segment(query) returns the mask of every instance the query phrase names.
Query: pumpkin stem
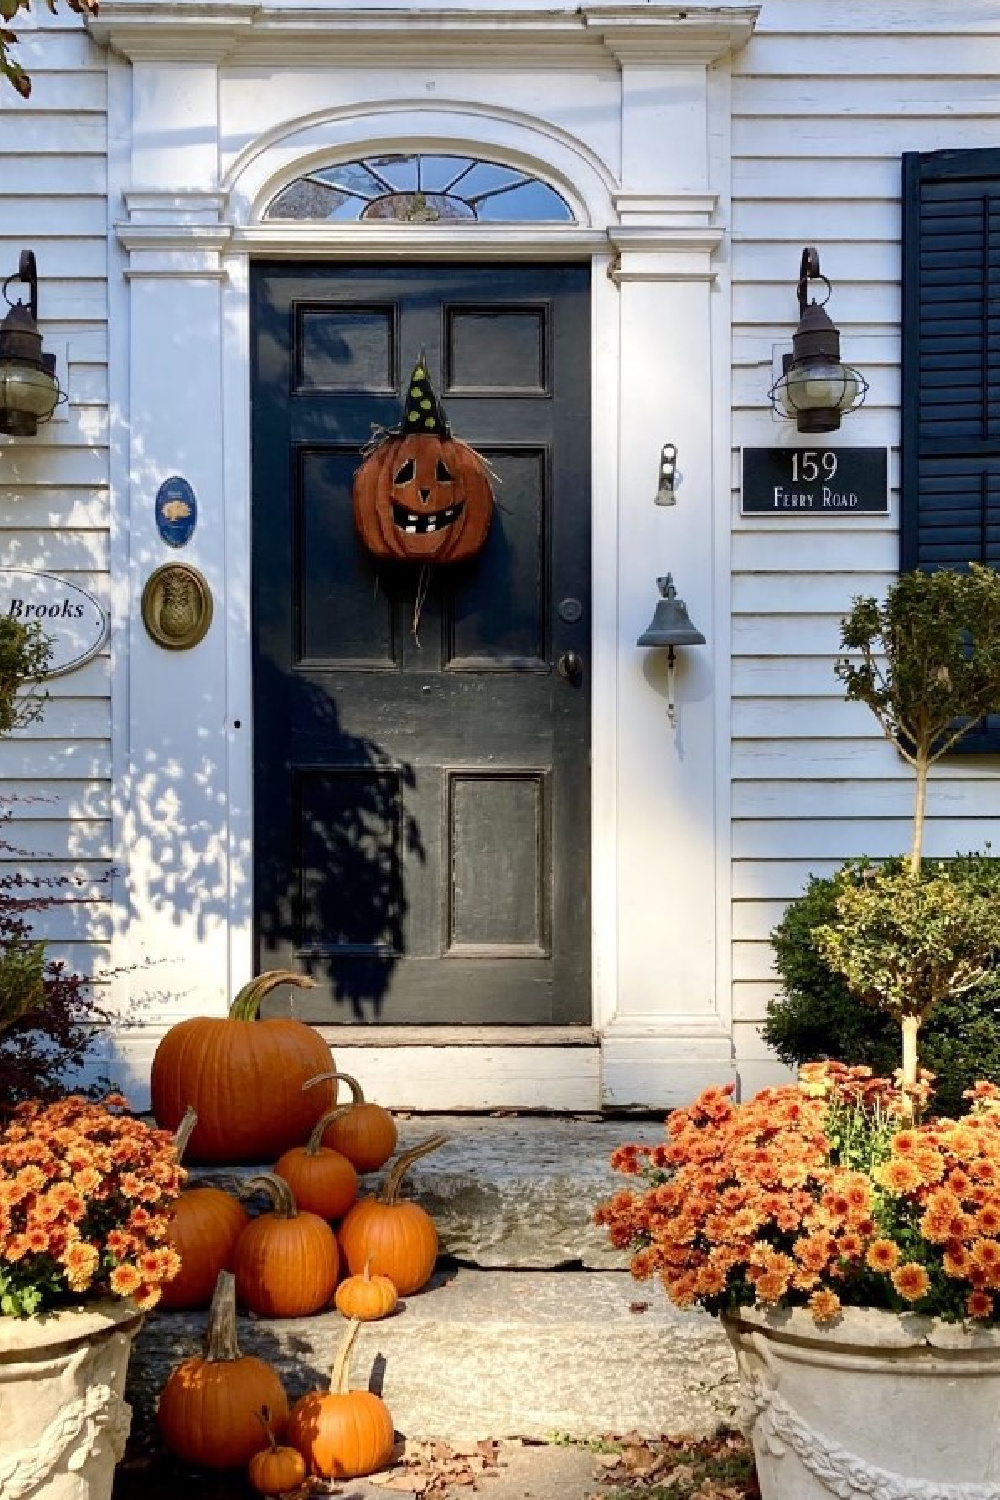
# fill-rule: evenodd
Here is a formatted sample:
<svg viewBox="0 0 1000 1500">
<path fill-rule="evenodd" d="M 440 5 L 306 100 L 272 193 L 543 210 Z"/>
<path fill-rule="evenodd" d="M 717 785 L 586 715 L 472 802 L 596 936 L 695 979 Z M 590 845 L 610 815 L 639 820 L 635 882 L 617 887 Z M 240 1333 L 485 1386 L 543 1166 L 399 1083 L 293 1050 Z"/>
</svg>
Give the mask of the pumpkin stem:
<svg viewBox="0 0 1000 1500">
<path fill-rule="evenodd" d="M 351 1075 L 337 1071 L 332 1071 L 319 1074 L 307 1080 L 302 1086 L 303 1090 L 308 1089 L 317 1083 L 328 1080 L 339 1080 L 347 1083 L 351 1091 L 353 1104 L 365 1103 L 363 1091 L 358 1081 Z"/>
<path fill-rule="evenodd" d="M 174 1147 L 177 1160 L 180 1163 L 194 1131 L 197 1125 L 197 1113 L 193 1106 L 188 1105 L 174 1135 Z"/>
<path fill-rule="evenodd" d="M 259 1008 L 262 1001 L 269 992 L 283 984 L 288 984 L 298 988 L 311 988 L 316 987 L 317 982 L 309 976 L 286 970 L 265 971 L 266 972 L 253 978 L 238 992 L 229 1009 L 229 1018 L 235 1020 L 254 1020 L 259 1018 Z"/>
<path fill-rule="evenodd" d="M 350 1356 L 361 1321 L 356 1318 L 351 1321 L 337 1352 L 331 1377 L 330 1390 L 333 1394 L 349 1394 L 349 1368 Z"/>
<path fill-rule="evenodd" d="M 326 1128 L 336 1119 L 350 1112 L 354 1107 L 353 1103 L 337 1107 L 323 1114 L 316 1123 L 310 1135 L 305 1148 L 306 1153 L 311 1156 L 318 1155 Z"/>
<path fill-rule="evenodd" d="M 290 1186 L 280 1175 L 273 1173 L 263 1173 L 250 1176 L 243 1180 L 238 1190 L 240 1199 L 262 1194 L 267 1196 L 271 1204 L 271 1210 L 277 1217 L 289 1219 L 296 1217 L 298 1212 L 294 1194 Z"/>
<path fill-rule="evenodd" d="M 402 1180 L 412 1164 L 421 1157 L 434 1151 L 447 1142 L 447 1135 L 440 1133 L 432 1136 L 400 1155 L 394 1164 L 378 1199 L 386 1205 L 395 1203 Z"/>
<path fill-rule="evenodd" d="M 366 1283 L 371 1281 L 371 1274 L 370 1270 L 372 1257 L 370 1255 L 366 1257 L 363 1269 L 363 1279 Z"/>
<path fill-rule="evenodd" d="M 233 1273 L 224 1270 L 219 1272 L 209 1311 L 207 1328 L 203 1345 L 205 1358 L 210 1362 L 232 1362 L 242 1358 L 237 1337 L 235 1278 Z"/>
<path fill-rule="evenodd" d="M 273 1430 L 271 1422 L 271 1414 L 268 1407 L 265 1405 L 254 1413 L 261 1422 L 267 1435 L 270 1449 L 273 1452 L 277 1450 L 277 1442 Z"/>
</svg>

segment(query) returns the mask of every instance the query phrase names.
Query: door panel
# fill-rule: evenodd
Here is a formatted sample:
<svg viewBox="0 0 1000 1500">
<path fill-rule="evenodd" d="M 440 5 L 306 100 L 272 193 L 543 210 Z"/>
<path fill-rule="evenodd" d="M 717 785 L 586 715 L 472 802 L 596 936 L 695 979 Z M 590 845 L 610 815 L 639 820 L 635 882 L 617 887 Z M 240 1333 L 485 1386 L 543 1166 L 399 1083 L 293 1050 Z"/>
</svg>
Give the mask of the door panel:
<svg viewBox="0 0 1000 1500">
<path fill-rule="evenodd" d="M 590 602 L 589 269 L 581 266 L 363 266 L 344 268 L 262 265 L 253 276 L 253 553 L 255 784 L 255 910 L 259 966 L 304 968 L 318 981 L 316 990 L 295 992 L 295 1013 L 312 1020 L 398 1024 L 532 1024 L 589 1022 L 589 668 Z M 493 471 L 496 508 L 484 550 L 469 563 L 432 569 L 417 622 L 418 565 L 377 563 L 363 548 L 353 525 L 351 481 L 374 430 L 399 425 L 409 371 L 423 355 L 454 434 L 480 451 Z M 583 672 L 568 679 L 555 665 L 570 650 L 583 658 Z"/>
</svg>

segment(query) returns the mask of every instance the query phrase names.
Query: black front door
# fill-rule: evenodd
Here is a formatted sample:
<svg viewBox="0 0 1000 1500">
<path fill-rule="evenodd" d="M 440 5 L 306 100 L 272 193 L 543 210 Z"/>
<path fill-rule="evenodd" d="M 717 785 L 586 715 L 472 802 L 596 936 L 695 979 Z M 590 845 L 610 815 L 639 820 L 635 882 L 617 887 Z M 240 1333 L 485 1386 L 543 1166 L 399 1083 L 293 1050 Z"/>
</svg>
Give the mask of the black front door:
<svg viewBox="0 0 1000 1500">
<path fill-rule="evenodd" d="M 320 985 L 295 994 L 295 1013 L 313 1021 L 398 1024 L 564 1024 L 590 1021 L 589 813 L 590 664 L 589 267 L 574 265 L 376 265 L 339 268 L 274 264 L 255 267 L 253 282 L 254 893 L 258 966 L 305 969 Z M 494 471 L 496 507 L 485 547 L 473 561 L 430 570 L 416 625 L 420 564 L 374 562 L 352 522 L 352 478 L 374 429 L 399 425 L 411 369 L 422 354 L 455 436 L 478 449 Z"/>
</svg>

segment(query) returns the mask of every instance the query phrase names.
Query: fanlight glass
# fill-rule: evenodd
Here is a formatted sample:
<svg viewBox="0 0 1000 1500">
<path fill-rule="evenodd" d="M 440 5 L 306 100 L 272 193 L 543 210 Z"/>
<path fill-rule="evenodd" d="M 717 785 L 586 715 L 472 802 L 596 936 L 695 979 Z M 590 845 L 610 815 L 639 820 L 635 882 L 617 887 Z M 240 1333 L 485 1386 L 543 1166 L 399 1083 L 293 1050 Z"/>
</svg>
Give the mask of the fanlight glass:
<svg viewBox="0 0 1000 1500">
<path fill-rule="evenodd" d="M 569 205 L 552 187 L 518 168 L 464 155 L 411 153 L 376 156 L 310 171 L 283 189 L 270 203 L 264 215 L 265 220 L 344 222 L 379 219 L 407 223 L 470 222 L 574 222 Z"/>
</svg>

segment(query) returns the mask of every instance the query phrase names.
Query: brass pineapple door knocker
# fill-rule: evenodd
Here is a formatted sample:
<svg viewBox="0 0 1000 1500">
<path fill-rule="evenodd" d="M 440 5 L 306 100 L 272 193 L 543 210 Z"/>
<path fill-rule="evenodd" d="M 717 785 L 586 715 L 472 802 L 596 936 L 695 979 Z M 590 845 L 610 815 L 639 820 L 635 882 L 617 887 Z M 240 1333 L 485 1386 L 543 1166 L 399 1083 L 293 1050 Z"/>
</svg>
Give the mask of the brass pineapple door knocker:
<svg viewBox="0 0 1000 1500">
<path fill-rule="evenodd" d="M 198 644 L 208 631 L 212 619 L 213 603 L 210 588 L 204 576 L 192 566 L 180 562 L 162 565 L 149 576 L 143 591 L 141 609 L 143 621 L 150 636 L 161 647 L 172 650 L 186 650 Z"/>
</svg>

